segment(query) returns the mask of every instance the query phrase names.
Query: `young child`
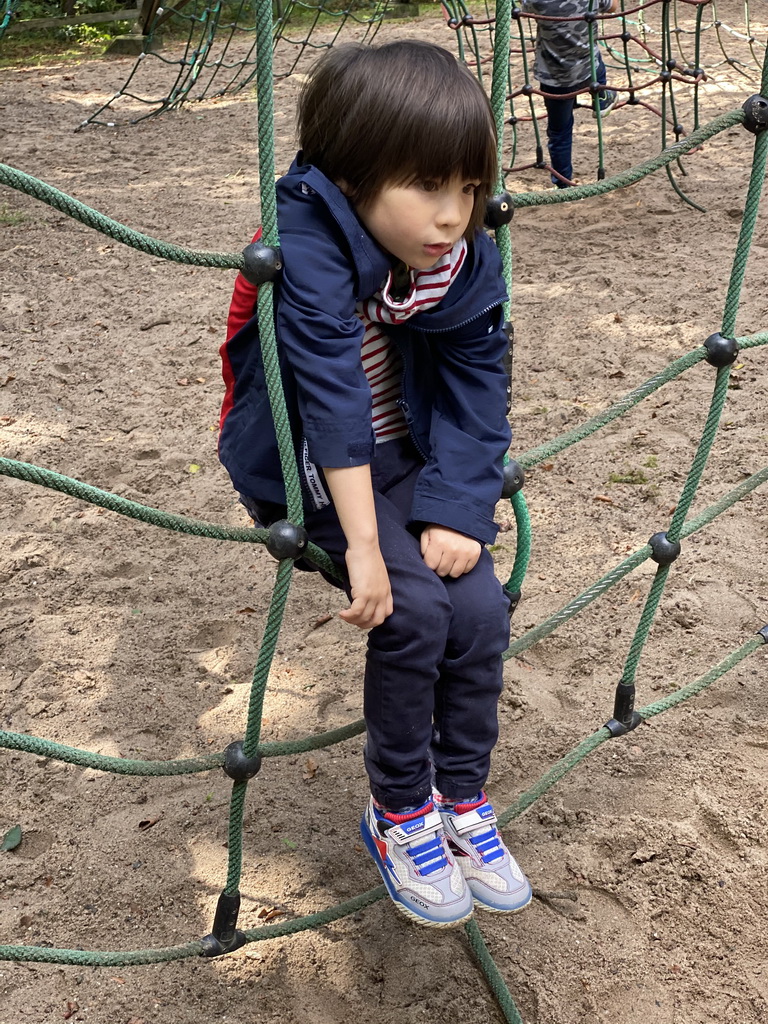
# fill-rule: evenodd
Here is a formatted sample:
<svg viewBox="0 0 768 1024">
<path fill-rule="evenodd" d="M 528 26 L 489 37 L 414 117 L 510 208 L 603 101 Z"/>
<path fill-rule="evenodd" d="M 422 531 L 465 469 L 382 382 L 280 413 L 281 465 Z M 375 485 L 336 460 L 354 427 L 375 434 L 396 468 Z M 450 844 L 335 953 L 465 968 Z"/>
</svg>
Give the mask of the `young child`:
<svg viewBox="0 0 768 1024">
<path fill-rule="evenodd" d="M 277 183 L 279 232 L 283 269 L 276 283 L 275 314 L 284 389 L 303 484 L 307 534 L 345 571 L 350 604 L 340 618 L 369 631 L 364 687 L 365 759 L 372 794 L 361 823 L 362 836 L 398 909 L 420 924 L 443 928 L 466 920 L 477 906 L 507 913 L 527 906 L 532 888 L 503 843 L 483 788 L 497 736 L 497 702 L 502 686 L 502 655 L 509 642 L 508 602 L 485 547 L 497 536 L 493 516 L 502 485 L 502 460 L 510 442 L 501 308 L 506 296 L 497 248 L 481 228 L 485 204 L 496 175 L 495 129 L 489 103 L 477 80 L 446 51 L 424 42 L 404 41 L 373 48 L 352 44 L 332 49 L 312 70 L 300 97 L 298 123 L 301 150 L 287 175 Z M 251 288 L 240 277 L 230 313 L 229 339 L 222 348 L 226 392 L 219 453 L 247 510 L 261 526 L 286 516 L 286 498 L 266 390 Z"/>
<path fill-rule="evenodd" d="M 541 17 L 537 19 L 534 72 L 544 96 L 547 119 L 548 148 L 553 172 L 551 179 L 557 188 L 569 188 L 573 178 L 572 153 L 575 95 L 589 86 L 592 78 L 592 51 L 594 55 L 596 83 L 606 86 L 606 69 L 597 44 L 590 48 L 589 26 L 583 16 L 588 13 L 601 14 L 612 13 L 618 9 L 618 0 L 522 0 L 523 12 Z M 605 88 L 597 95 L 601 113 L 605 116 L 616 103 L 617 92 Z"/>
</svg>

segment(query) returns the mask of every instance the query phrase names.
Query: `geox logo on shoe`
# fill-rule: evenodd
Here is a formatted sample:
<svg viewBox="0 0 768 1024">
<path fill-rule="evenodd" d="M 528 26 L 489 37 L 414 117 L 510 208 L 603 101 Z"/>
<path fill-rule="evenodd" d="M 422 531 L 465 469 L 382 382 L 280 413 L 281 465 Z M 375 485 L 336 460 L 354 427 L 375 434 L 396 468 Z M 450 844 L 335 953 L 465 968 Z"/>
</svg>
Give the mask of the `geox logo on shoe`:
<svg viewBox="0 0 768 1024">
<path fill-rule="evenodd" d="M 423 908 L 428 910 L 429 906 L 427 903 L 413 895 L 408 896 L 411 900 L 411 901 L 417 904 Z"/>
</svg>

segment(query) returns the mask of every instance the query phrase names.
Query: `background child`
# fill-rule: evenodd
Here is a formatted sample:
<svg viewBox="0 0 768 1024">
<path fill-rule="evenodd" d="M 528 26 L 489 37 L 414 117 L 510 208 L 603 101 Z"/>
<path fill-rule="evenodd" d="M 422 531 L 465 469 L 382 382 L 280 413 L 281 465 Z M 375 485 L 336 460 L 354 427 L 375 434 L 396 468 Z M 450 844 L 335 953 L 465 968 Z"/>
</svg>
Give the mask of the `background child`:
<svg viewBox="0 0 768 1024">
<path fill-rule="evenodd" d="M 537 24 L 534 72 L 542 91 L 548 94 L 544 99 L 547 115 L 547 137 L 551 165 L 554 171 L 551 180 L 559 188 L 569 188 L 573 178 L 572 144 L 576 98 L 572 94 L 588 87 L 592 79 L 591 55 L 594 51 L 596 81 L 603 86 L 607 80 L 605 66 L 597 44 L 590 48 L 589 26 L 582 16 L 590 12 L 597 14 L 611 13 L 618 9 L 618 0 L 522 0 L 523 10 L 527 13 L 545 16 Z M 601 111 L 606 114 L 616 102 L 617 93 L 606 88 L 597 95 Z M 578 20 L 556 20 L 574 18 Z"/>
<path fill-rule="evenodd" d="M 510 442 L 501 307 L 506 296 L 497 249 L 481 228 L 485 203 L 496 176 L 496 139 L 489 102 L 476 79 L 446 51 L 429 44 L 406 40 L 376 48 L 349 45 L 332 49 L 313 69 L 301 95 L 298 122 L 301 150 L 287 175 L 277 183 L 279 236 L 284 269 L 276 285 L 275 312 L 284 389 L 304 489 L 307 533 L 345 570 L 350 607 L 339 614 L 345 621 L 369 630 L 364 686 L 365 760 L 372 795 L 361 822 L 362 836 L 398 909 L 419 923 L 442 928 L 467 919 L 476 905 L 502 913 L 521 909 L 531 900 L 531 887 L 496 831 L 494 811 L 483 790 L 497 734 L 497 704 L 502 685 L 502 655 L 509 641 L 508 603 L 485 546 L 495 539 L 494 508 L 500 496 L 502 460 Z M 244 285 L 240 279 L 222 354 L 226 389 L 219 454 L 253 519 L 265 525 L 285 516 L 285 493 L 267 395 L 255 316 L 243 325 Z"/>
</svg>

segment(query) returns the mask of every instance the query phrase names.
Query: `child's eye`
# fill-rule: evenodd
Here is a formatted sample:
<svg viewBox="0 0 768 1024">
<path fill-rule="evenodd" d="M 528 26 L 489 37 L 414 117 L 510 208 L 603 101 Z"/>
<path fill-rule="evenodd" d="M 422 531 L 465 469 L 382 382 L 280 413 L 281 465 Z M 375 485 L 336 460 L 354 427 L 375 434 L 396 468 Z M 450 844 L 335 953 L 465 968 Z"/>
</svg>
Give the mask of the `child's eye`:
<svg viewBox="0 0 768 1024">
<path fill-rule="evenodd" d="M 465 185 L 463 189 L 464 194 L 470 195 L 474 195 L 479 187 L 480 183 L 478 182 L 470 182 Z"/>
<path fill-rule="evenodd" d="M 437 182 L 433 180 L 424 180 L 420 182 L 420 186 L 423 191 L 430 192 L 434 192 L 438 190 L 439 186 Z"/>
</svg>

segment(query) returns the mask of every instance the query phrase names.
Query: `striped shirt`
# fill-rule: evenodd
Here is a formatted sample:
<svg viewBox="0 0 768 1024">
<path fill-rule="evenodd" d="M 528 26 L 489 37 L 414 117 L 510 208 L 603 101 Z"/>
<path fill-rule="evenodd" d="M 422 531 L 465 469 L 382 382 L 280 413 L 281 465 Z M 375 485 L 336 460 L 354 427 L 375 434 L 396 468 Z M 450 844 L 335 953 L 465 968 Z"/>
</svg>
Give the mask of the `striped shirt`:
<svg viewBox="0 0 768 1024">
<path fill-rule="evenodd" d="M 410 270 L 407 291 L 403 298 L 393 298 L 394 278 L 391 270 L 381 290 L 367 300 L 359 302 L 356 310 L 365 328 L 361 352 L 362 365 L 372 393 L 372 419 L 376 444 L 407 434 L 408 430 L 403 412 L 398 402 L 401 390 L 402 361 L 399 353 L 386 334 L 385 326 L 402 324 L 412 316 L 436 306 L 444 297 L 463 265 L 467 251 L 467 244 L 463 236 L 447 254 L 440 258 L 433 267 L 423 270 Z"/>
</svg>

